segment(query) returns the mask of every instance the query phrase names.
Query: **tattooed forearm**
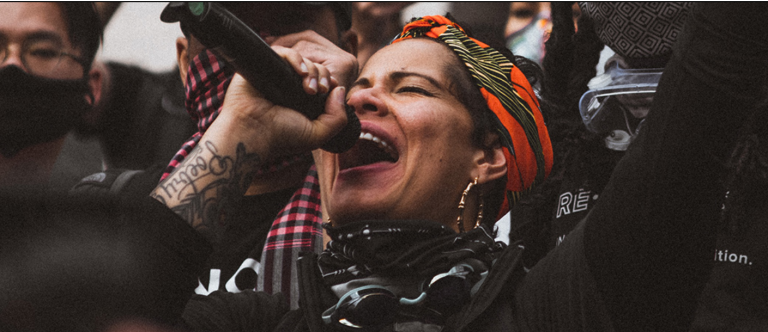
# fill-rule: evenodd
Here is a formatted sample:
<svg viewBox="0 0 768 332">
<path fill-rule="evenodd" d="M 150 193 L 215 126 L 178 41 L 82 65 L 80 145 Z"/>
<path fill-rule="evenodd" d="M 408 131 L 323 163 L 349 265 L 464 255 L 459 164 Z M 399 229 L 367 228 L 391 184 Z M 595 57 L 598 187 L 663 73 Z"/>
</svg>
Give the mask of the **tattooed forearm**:
<svg viewBox="0 0 768 332">
<path fill-rule="evenodd" d="M 184 161 L 173 173 L 160 183 L 151 196 L 163 203 L 187 221 L 196 229 L 211 239 L 216 238 L 217 225 L 226 223 L 226 215 L 232 215 L 233 208 L 237 205 L 252 182 L 261 160 L 256 153 L 247 154 L 243 142 L 237 145 L 235 156 L 221 154 L 215 144 L 210 141 L 206 141 L 196 147 Z"/>
</svg>

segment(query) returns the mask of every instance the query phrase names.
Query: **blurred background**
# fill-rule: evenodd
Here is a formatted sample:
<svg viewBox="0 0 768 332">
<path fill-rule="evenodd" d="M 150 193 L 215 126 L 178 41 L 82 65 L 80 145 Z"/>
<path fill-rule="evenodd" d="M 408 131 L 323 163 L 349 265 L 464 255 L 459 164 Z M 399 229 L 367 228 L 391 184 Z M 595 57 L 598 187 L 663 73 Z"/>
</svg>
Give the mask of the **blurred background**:
<svg viewBox="0 0 768 332">
<path fill-rule="evenodd" d="M 160 21 L 159 16 L 167 2 L 128 2 L 126 3 L 107 3 L 108 6 L 116 8 L 104 34 L 104 42 L 98 58 L 102 61 L 113 61 L 138 66 L 153 72 L 163 72 L 175 68 L 175 39 L 182 35 L 177 24 L 167 24 Z M 400 14 L 401 24 L 413 17 L 451 12 L 459 19 L 472 24 L 473 30 L 478 36 L 487 35 L 498 41 L 503 41 L 503 33 L 510 6 L 510 2 L 415 2 L 406 6 Z"/>
</svg>

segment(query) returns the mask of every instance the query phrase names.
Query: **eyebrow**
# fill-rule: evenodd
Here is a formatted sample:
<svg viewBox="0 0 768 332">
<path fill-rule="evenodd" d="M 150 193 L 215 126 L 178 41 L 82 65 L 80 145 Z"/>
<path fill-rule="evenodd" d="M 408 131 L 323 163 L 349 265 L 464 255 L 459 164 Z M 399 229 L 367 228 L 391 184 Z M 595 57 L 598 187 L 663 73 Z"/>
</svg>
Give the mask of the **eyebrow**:
<svg viewBox="0 0 768 332">
<path fill-rule="evenodd" d="M 56 42 L 63 45 L 64 41 L 62 37 L 58 34 L 54 32 L 50 31 L 36 31 L 26 36 L 25 39 L 34 41 L 41 40 L 48 40 Z"/>
<path fill-rule="evenodd" d="M 427 81 L 432 85 L 440 89 L 446 90 L 439 82 L 430 76 L 414 72 L 404 71 L 397 71 L 389 74 L 389 78 L 394 81 L 399 81 L 407 77 L 414 76 L 421 78 Z M 370 86 L 370 81 L 366 78 L 360 78 L 351 85 L 350 88 L 351 89 L 358 86 Z"/>
<path fill-rule="evenodd" d="M 440 89 L 444 89 L 442 85 L 436 80 L 430 76 L 418 73 L 412 72 L 402 71 L 398 71 L 390 74 L 390 78 L 395 81 L 399 81 L 407 77 L 414 76 L 421 78 L 428 81 L 432 85 Z"/>
<path fill-rule="evenodd" d="M 370 86 L 370 83 L 368 79 L 366 78 L 360 78 L 354 82 L 349 88 L 349 90 L 358 86 Z"/>
</svg>

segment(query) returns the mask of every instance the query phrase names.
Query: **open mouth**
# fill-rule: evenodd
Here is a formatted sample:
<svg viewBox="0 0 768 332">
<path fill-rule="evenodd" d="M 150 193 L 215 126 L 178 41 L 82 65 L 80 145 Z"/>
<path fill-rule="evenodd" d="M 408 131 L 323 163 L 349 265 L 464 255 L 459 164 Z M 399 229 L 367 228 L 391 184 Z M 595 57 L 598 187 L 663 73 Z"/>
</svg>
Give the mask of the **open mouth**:
<svg viewBox="0 0 768 332">
<path fill-rule="evenodd" d="M 341 170 L 383 162 L 394 163 L 398 161 L 399 155 L 397 151 L 393 146 L 380 138 L 375 136 L 371 133 L 361 132 L 359 139 L 352 149 L 344 153 L 339 155 L 339 166 Z"/>
</svg>

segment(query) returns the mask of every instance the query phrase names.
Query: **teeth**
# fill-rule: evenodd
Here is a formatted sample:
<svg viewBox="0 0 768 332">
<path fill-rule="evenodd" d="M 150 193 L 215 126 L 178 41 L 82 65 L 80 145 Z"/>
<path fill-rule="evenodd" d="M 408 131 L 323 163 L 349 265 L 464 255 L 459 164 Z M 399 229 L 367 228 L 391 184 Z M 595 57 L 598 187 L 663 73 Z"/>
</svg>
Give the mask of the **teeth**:
<svg viewBox="0 0 768 332">
<path fill-rule="evenodd" d="M 361 132 L 359 138 L 367 140 L 372 141 L 379 145 L 386 151 L 394 158 L 397 159 L 397 154 L 395 150 L 390 147 L 389 146 L 386 141 L 383 140 L 378 137 L 375 136 L 370 133 L 367 133 Z"/>
</svg>

